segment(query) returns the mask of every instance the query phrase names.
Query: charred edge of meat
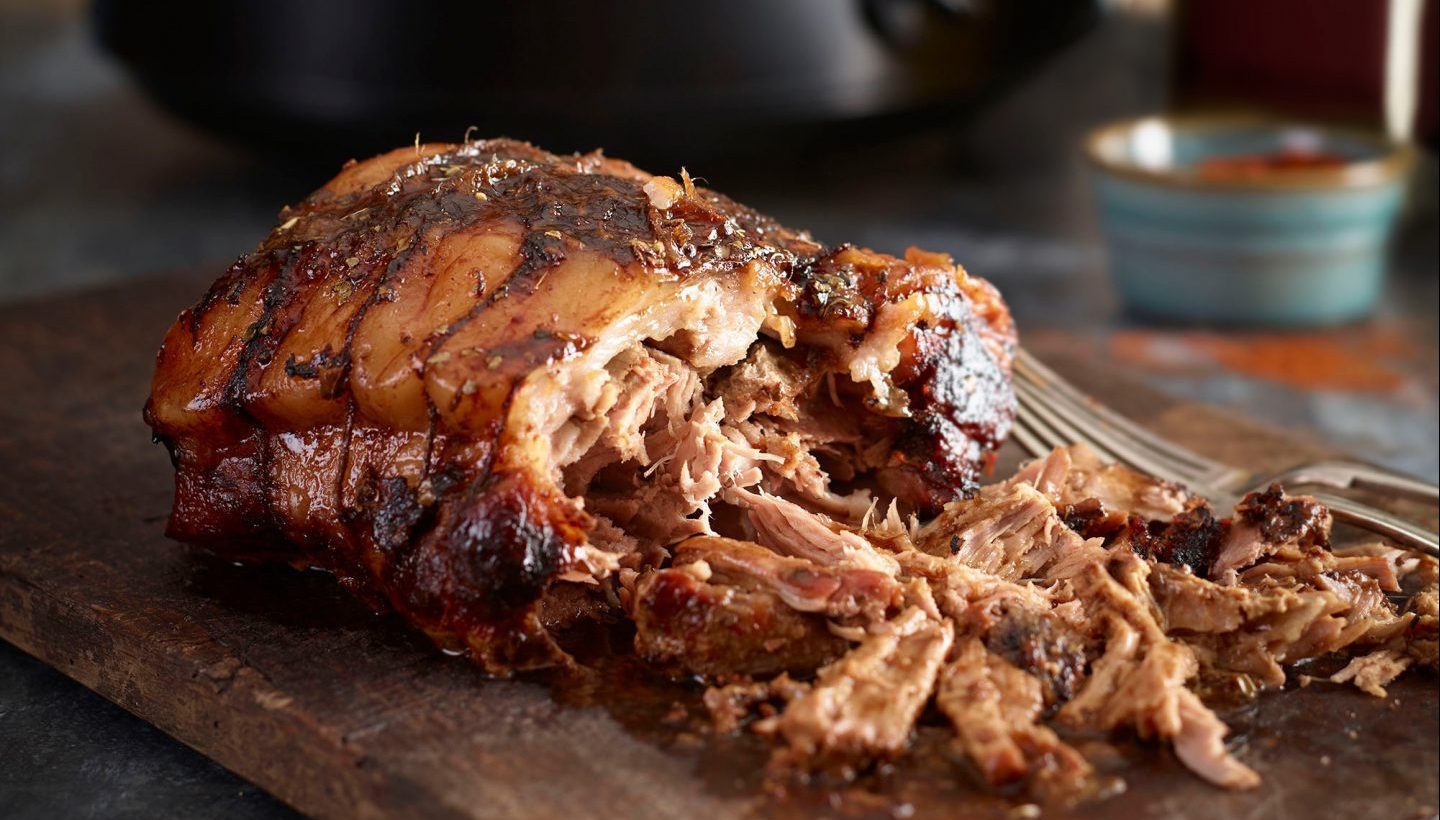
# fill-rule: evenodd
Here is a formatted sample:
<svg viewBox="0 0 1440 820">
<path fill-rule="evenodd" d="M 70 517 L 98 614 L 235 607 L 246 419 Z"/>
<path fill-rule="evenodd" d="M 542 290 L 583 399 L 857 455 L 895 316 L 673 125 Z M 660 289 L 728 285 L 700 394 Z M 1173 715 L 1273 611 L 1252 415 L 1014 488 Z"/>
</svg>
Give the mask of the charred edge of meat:
<svg viewBox="0 0 1440 820">
<path fill-rule="evenodd" d="M 369 522 L 371 541 L 392 560 L 400 555 L 418 534 L 428 532 L 434 527 L 439 512 L 433 498 L 447 496 L 464 478 L 460 471 L 452 467 L 444 469 L 424 481 L 423 489 L 413 488 L 403 477 L 395 476 L 385 479 L 372 472 L 357 493 L 357 508 L 351 513 L 350 524 L 360 527 Z M 427 492 L 431 499 L 423 497 Z"/>
<path fill-rule="evenodd" d="M 1085 539 L 1101 538 L 1108 543 L 1128 530 L 1132 524 L 1132 516 L 1123 512 L 1108 510 L 1099 499 L 1091 498 L 1063 507 L 1060 511 L 1061 517 L 1066 526 Z"/>
<path fill-rule="evenodd" d="M 898 452 L 911 464 L 918 464 L 930 488 L 917 512 L 929 516 L 937 515 L 944 503 L 953 500 L 957 486 L 966 497 L 978 490 L 981 470 L 990 464 L 985 455 L 996 450 L 1008 434 L 1013 421 L 1014 389 L 981 340 L 974 325 L 979 321 L 968 302 L 949 300 L 942 309 L 942 325 L 915 336 L 916 355 L 896 370 L 895 381 L 908 394 L 912 420 L 895 444 Z"/>
<path fill-rule="evenodd" d="M 537 599 L 564 563 L 570 545 L 579 543 L 578 533 L 589 528 L 588 517 L 538 490 L 525 476 L 503 473 L 487 475 L 468 488 L 461 503 L 444 506 L 436 529 L 449 547 L 464 545 L 464 550 L 449 549 L 432 555 L 426 553 L 424 541 L 407 568 L 418 588 L 446 598 L 446 607 L 458 600 L 482 612 L 500 615 Z M 561 511 L 571 512 L 567 518 L 555 515 Z"/>
<path fill-rule="evenodd" d="M 449 488 L 443 475 L 438 487 L 450 500 L 423 509 L 414 491 L 391 482 L 381 482 L 374 521 L 376 541 L 384 560 L 393 567 L 388 593 L 390 606 L 421 624 L 444 646 L 460 638 L 483 669 L 496 674 L 569 662 L 541 622 L 534 606 L 569 560 L 571 545 L 579 543 L 589 525 L 588 517 L 548 496 L 525 477 L 503 472 L 484 475 L 466 487 Z"/>
<path fill-rule="evenodd" d="M 1052 715 L 1075 695 L 1086 677 L 1089 662 L 1086 639 L 1073 627 L 1053 617 L 1045 617 L 1019 607 L 1010 607 L 987 632 L 984 639 L 988 650 L 1039 680 L 1047 717 Z"/>
<path fill-rule="evenodd" d="M 1203 501 L 1192 501 L 1185 510 L 1167 522 L 1147 522 L 1136 516 L 1130 516 L 1126 526 L 1131 548 L 1138 554 L 1168 564 L 1188 567 L 1199 577 L 1207 579 L 1229 527 L 1229 523 L 1215 517 L 1208 503 Z"/>
<path fill-rule="evenodd" d="M 1273 484 L 1264 491 L 1250 493 L 1237 505 L 1235 513 L 1237 519 L 1256 526 L 1266 541 L 1273 543 L 1300 541 L 1302 546 L 1329 547 L 1329 536 L 1324 524 L 1328 519 L 1328 510 L 1321 504 L 1310 498 L 1287 496 L 1279 484 Z"/>
<path fill-rule="evenodd" d="M 235 414 L 243 418 L 250 416 L 246 399 L 253 391 L 260 374 L 269 364 L 281 340 L 294 327 L 305 301 L 300 297 L 307 291 L 298 285 L 323 250 L 312 242 L 295 249 L 277 250 L 272 256 L 271 266 L 279 268 L 263 292 L 261 314 L 247 329 L 237 365 L 231 373 L 224 390 L 224 402 Z"/>
<path fill-rule="evenodd" d="M 190 444 L 170 437 L 163 438 L 173 462 L 181 465 L 175 476 L 175 511 L 168 520 L 166 534 L 169 538 L 222 551 L 252 554 L 255 548 L 285 540 L 265 502 L 265 483 L 261 453 L 265 443 L 261 434 L 255 433 L 243 439 L 202 454 L 196 452 Z M 180 513 L 203 510 L 204 515 Z"/>
<path fill-rule="evenodd" d="M 321 395 L 327 398 L 336 398 L 344 393 L 344 381 L 350 366 L 350 358 L 348 353 L 335 353 L 328 345 L 308 360 L 301 360 L 291 353 L 284 363 L 285 373 L 293 378 L 321 381 Z"/>
<path fill-rule="evenodd" d="M 1167 564 L 1190 567 L 1198 577 L 1207 577 L 1229 528 L 1228 522 L 1215 517 L 1207 502 L 1196 500 L 1189 502 L 1185 510 L 1166 521 L 1151 521 L 1135 514 L 1108 510 L 1099 499 L 1091 498 L 1064 507 L 1059 511 L 1066 526 L 1084 538 L 1103 538 L 1107 545 L 1123 541 L 1137 554 Z"/>
<path fill-rule="evenodd" d="M 1200 579 L 1208 577 L 1230 525 L 1223 519 L 1217 519 L 1207 503 L 1194 500 L 1170 520 L 1147 520 L 1132 513 L 1110 512 L 1098 498 L 1066 505 L 1060 514 L 1067 526 L 1083 538 L 1102 538 L 1107 543 L 1125 542 L 1137 555 L 1178 566 L 1188 566 Z"/>
<path fill-rule="evenodd" d="M 702 582 L 681 569 L 665 569 L 645 574 L 637 584 L 632 614 L 636 625 L 636 651 L 648 661 L 675 670 L 708 677 L 733 674 L 768 675 L 789 671 L 808 672 L 841 656 L 850 644 L 829 632 L 822 616 L 797 612 L 770 593 Z"/>
</svg>

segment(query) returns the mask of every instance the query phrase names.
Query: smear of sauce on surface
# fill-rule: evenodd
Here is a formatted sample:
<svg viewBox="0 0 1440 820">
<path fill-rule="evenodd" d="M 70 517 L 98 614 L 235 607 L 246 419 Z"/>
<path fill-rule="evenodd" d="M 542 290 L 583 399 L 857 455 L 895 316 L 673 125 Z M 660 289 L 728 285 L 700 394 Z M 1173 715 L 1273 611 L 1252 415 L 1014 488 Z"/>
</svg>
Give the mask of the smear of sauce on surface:
<svg viewBox="0 0 1440 820">
<path fill-rule="evenodd" d="M 1359 393 L 1387 394 L 1402 389 L 1409 380 L 1399 363 L 1416 356 L 1399 331 L 1369 328 L 1318 333 L 1219 333 L 1200 331 L 1118 331 L 1111 336 L 1109 346 L 1114 358 L 1142 366 L 1165 369 L 1219 366 L 1234 373 L 1275 382 L 1302 390 L 1332 390 Z"/>
</svg>

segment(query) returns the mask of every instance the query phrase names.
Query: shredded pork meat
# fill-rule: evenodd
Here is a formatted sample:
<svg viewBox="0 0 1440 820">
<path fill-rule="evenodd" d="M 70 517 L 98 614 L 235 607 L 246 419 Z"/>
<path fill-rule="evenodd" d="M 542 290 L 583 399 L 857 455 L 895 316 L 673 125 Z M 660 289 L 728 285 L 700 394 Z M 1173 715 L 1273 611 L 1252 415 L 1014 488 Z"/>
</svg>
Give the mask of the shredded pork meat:
<svg viewBox="0 0 1440 820">
<path fill-rule="evenodd" d="M 856 648 L 836 662 L 821 669 L 813 687 L 793 700 L 779 717 L 761 728 L 783 739 L 785 751 L 781 761 L 808 768 L 827 765 L 853 766 L 899 755 L 905 750 L 914 724 L 933 693 L 939 671 L 954 638 L 954 627 L 949 621 L 932 619 L 919 609 L 910 609 L 894 620 L 876 625 L 876 633 L 865 636 Z"/>
<path fill-rule="evenodd" d="M 1331 680 L 1384 698 L 1386 685 L 1410 668 L 1436 669 L 1437 561 L 1378 544 L 1331 550 L 1331 518 L 1322 504 L 1275 487 L 1246 497 L 1228 517 L 1181 488 L 1099 460 L 1085 447 L 1071 447 L 1026 464 L 1015 476 L 948 505 L 928 524 L 872 507 L 857 525 L 756 487 L 732 489 L 727 497 L 750 513 L 756 544 L 694 538 L 677 547 L 676 563 L 707 566 L 710 579 L 779 596 L 797 611 L 824 615 L 830 635 L 845 639 L 849 652 L 819 668 L 812 684 L 794 667 L 774 685 L 751 679 L 712 689 L 707 697 L 723 730 L 748 725 L 774 742 L 777 769 L 850 771 L 901 754 L 927 702 L 934 702 L 972 776 L 992 787 L 1026 786 L 1033 796 L 1079 795 L 1096 789 L 1097 772 L 1066 736 L 1122 732 L 1172 747 L 1177 759 L 1200 777 L 1229 790 L 1255 788 L 1262 779 L 1227 742 L 1228 728 L 1206 701 L 1207 693 L 1253 693 L 1285 686 L 1289 665 L 1328 655 L 1350 660 Z M 864 606 L 866 593 L 877 595 L 884 605 Z"/>
<path fill-rule="evenodd" d="M 1043 682 L 991 652 L 979 638 L 969 637 L 961 641 L 943 671 L 935 701 L 956 731 L 958 745 L 988 784 L 997 787 L 1029 779 L 1066 791 L 1078 791 L 1093 774 L 1093 768 L 1077 751 L 1060 739 L 1056 732 L 1039 721 L 1047 701 Z"/>
</svg>

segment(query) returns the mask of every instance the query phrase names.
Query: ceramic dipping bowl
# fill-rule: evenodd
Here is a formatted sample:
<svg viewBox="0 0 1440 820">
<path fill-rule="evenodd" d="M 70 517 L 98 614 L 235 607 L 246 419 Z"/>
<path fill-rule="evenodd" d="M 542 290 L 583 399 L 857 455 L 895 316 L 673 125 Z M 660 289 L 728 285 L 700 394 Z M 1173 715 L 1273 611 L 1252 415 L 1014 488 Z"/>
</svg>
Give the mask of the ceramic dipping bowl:
<svg viewBox="0 0 1440 820">
<path fill-rule="evenodd" d="M 1113 275 L 1126 306 L 1138 313 L 1165 319 L 1223 324 L 1314 325 L 1338 323 L 1363 317 L 1373 309 L 1383 285 L 1387 245 L 1398 214 L 1412 151 L 1377 134 L 1253 117 L 1155 116 L 1115 123 L 1093 131 L 1086 144 Z"/>
</svg>

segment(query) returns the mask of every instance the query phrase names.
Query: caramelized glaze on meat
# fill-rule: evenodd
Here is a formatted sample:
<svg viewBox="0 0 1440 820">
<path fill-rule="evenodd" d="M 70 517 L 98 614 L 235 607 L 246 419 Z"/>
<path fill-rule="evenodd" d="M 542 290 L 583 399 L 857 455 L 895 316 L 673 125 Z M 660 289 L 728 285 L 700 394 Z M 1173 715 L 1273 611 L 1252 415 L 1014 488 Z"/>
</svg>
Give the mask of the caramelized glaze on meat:
<svg viewBox="0 0 1440 820">
<path fill-rule="evenodd" d="M 406 148 L 347 167 L 334 180 L 280 216 L 281 223 L 256 250 L 240 259 L 171 328 L 159 353 L 146 419 L 177 465 L 171 536 L 243 557 L 266 555 L 324 568 L 374 604 L 391 606 L 447 647 L 464 648 L 493 673 L 562 661 L 538 604 L 559 583 L 614 595 L 617 572 L 656 566 L 675 540 L 743 519 L 747 485 L 836 511 L 853 509 L 872 488 L 924 513 L 968 492 L 1014 416 L 1008 375 L 1014 328 L 995 290 L 940 255 L 911 251 L 902 259 L 848 246 L 829 248 L 689 181 L 654 176 L 599 154 L 561 157 L 518 142 L 498 140 Z M 799 405 L 846 407 L 824 426 L 808 416 L 737 418 L 705 410 L 719 380 L 763 346 L 806 372 Z M 794 451 L 783 458 L 763 450 L 778 441 Z M 829 474 L 806 452 L 823 446 Z"/>
</svg>

